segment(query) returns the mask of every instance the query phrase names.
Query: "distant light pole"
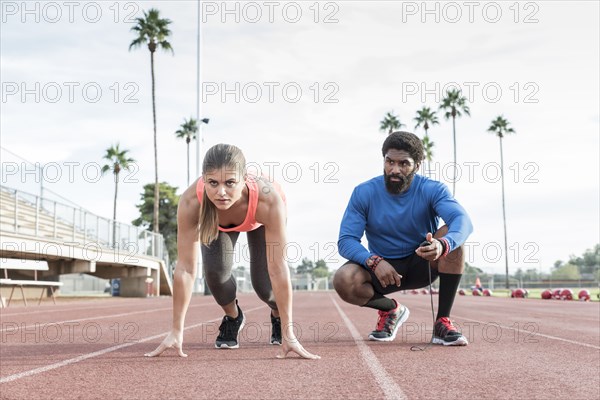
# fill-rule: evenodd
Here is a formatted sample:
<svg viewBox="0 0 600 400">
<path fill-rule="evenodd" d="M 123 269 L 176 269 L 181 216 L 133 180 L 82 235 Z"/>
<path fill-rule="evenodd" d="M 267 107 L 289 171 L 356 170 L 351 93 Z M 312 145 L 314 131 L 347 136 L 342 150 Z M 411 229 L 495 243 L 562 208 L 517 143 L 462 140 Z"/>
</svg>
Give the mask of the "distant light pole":
<svg viewBox="0 0 600 400">
<path fill-rule="evenodd" d="M 196 178 L 201 175 L 201 171 L 200 148 L 201 148 L 200 143 L 204 141 L 202 134 L 202 124 L 209 124 L 210 118 L 204 118 L 200 119 L 197 116 L 197 121 L 199 121 L 198 128 L 196 135 Z"/>
<path fill-rule="evenodd" d="M 196 120 L 200 120 L 200 81 L 201 83 L 200 74 L 200 59 L 201 47 L 200 43 L 201 23 L 201 0 L 197 0 L 197 69 L 196 73 L 197 87 L 197 94 L 196 99 L 197 103 L 196 108 Z M 197 278 L 194 283 L 193 292 L 199 292 L 200 284 L 203 279 L 203 273 L 201 265 L 201 255 L 199 251 L 196 266 L 197 274 Z M 201 124 L 198 127 L 198 132 L 196 136 L 196 178 L 200 177 L 200 150 Z"/>
<path fill-rule="evenodd" d="M 205 118 L 201 119 L 196 119 L 199 121 L 198 130 L 198 131 L 196 135 L 196 170 L 196 178 L 197 178 L 201 175 L 201 171 L 200 148 L 200 143 L 205 141 L 204 140 L 202 134 L 202 124 L 209 124 L 210 119 L 208 118 Z"/>
<path fill-rule="evenodd" d="M 200 153 L 201 155 L 200 144 L 203 140 L 202 135 L 202 123 L 208 124 L 210 119 L 206 118 L 200 119 L 201 111 L 200 93 L 201 91 L 201 70 L 200 66 L 201 52 L 201 0 L 197 0 L 197 70 L 196 74 L 197 82 L 197 107 L 196 120 L 201 122 L 198 127 L 198 132 L 196 136 L 196 178 L 200 177 L 201 172 Z M 194 292 L 199 292 L 201 283 L 204 279 L 201 264 L 201 256 L 199 251 L 199 255 L 197 258 L 197 277 L 198 277 L 194 283 Z M 204 290 L 206 293 L 206 283 L 204 283 Z"/>
<path fill-rule="evenodd" d="M 201 75 L 200 77 L 201 70 L 200 68 L 201 50 L 201 1 L 199 0 L 197 2 L 197 70 L 196 74 L 197 82 L 197 107 L 196 120 L 200 120 L 201 108 L 200 98 L 201 86 Z M 196 177 L 200 177 L 200 152 L 201 130 L 201 126 L 198 126 L 199 130 L 197 135 L 196 148 Z M 208 123 L 208 119 L 204 119 L 200 122 Z"/>
<path fill-rule="evenodd" d="M 44 179 L 44 167 L 40 162 L 39 166 L 40 174 L 40 198 L 43 199 L 44 193 L 44 187 L 43 183 Z"/>
</svg>

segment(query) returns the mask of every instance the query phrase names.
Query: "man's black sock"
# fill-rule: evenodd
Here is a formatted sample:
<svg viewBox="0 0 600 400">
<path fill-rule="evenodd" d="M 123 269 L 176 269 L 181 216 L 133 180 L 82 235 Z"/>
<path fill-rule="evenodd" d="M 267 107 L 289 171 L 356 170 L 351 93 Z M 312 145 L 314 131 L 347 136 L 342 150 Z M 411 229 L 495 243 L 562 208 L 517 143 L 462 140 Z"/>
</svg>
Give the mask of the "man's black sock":
<svg viewBox="0 0 600 400">
<path fill-rule="evenodd" d="M 383 311 L 389 311 L 397 307 L 397 302 L 393 299 L 387 298 L 383 296 L 383 295 L 379 293 L 375 293 L 375 294 L 363 307 L 371 308 Z"/>
<path fill-rule="evenodd" d="M 443 317 L 449 317 L 461 278 L 463 274 L 457 274 L 439 273 L 440 282 L 439 289 L 439 296 L 438 311 L 436 319 Z"/>
</svg>

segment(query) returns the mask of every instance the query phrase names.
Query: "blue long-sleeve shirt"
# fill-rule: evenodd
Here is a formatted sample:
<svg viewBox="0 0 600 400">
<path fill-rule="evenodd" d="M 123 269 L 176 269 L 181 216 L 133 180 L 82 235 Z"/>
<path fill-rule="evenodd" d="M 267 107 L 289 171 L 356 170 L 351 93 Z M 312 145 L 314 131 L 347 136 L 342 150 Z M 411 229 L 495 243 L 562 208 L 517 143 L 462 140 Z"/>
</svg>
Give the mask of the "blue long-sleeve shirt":
<svg viewBox="0 0 600 400">
<path fill-rule="evenodd" d="M 444 237 L 449 243 L 451 251 L 463 244 L 473 229 L 470 219 L 463 207 L 453 197 L 444 184 L 416 174 L 407 192 L 397 195 L 390 194 L 386 189 L 383 174 L 359 185 L 354 189 L 341 223 L 338 245 L 339 255 L 362 266 L 371 255 L 377 255 L 390 259 L 404 258 L 412 254 L 424 240 L 428 232 L 435 233 L 441 217 L 450 230 Z M 364 232 L 368 241 L 368 250 L 360 243 Z"/>
</svg>

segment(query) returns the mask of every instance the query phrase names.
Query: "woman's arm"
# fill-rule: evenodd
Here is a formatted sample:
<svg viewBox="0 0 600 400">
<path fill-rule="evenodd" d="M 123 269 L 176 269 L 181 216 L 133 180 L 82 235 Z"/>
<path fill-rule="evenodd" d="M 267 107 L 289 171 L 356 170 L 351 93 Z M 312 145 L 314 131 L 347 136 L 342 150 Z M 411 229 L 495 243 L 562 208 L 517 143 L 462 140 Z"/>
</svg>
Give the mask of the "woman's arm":
<svg viewBox="0 0 600 400">
<path fill-rule="evenodd" d="M 173 279 L 173 322 L 171 332 L 153 352 L 145 354 L 150 357 L 158 356 L 168 348 L 174 347 L 180 356 L 184 357 L 188 356 L 182 351 L 184 323 L 187 311 L 191 298 L 194 281 L 196 277 L 196 268 L 198 256 L 198 234 L 197 229 L 199 214 L 199 205 L 196 195 L 194 184 L 184 192 L 180 199 L 177 218 L 178 224 L 177 242 L 178 256 Z"/>
<path fill-rule="evenodd" d="M 292 307 L 292 288 L 289 271 L 284 255 L 285 247 L 287 243 L 286 234 L 286 207 L 280 195 L 270 187 L 270 191 L 262 189 L 262 185 L 269 185 L 264 183 L 258 186 L 261 187 L 256 217 L 258 222 L 262 223 L 265 227 L 265 237 L 266 243 L 268 270 L 282 325 L 282 334 L 283 340 L 282 351 L 278 358 L 285 358 L 290 350 L 305 358 L 321 358 L 306 351 L 295 336 L 293 328 Z"/>
</svg>

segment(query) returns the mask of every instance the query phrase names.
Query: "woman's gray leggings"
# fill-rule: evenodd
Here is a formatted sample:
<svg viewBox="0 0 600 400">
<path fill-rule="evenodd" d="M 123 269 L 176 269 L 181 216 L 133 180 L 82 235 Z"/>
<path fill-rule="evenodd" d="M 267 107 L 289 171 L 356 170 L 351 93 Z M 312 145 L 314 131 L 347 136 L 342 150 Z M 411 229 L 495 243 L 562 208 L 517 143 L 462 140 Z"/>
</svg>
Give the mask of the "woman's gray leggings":
<svg viewBox="0 0 600 400">
<path fill-rule="evenodd" d="M 237 287 L 236 280 L 231 274 L 234 260 L 234 248 L 240 232 L 224 232 L 220 231 L 217 239 L 208 246 L 201 245 L 204 275 L 208 286 L 217 303 L 222 306 L 229 304 L 235 300 Z M 267 268 L 267 259 L 265 235 L 265 228 L 262 226 L 255 230 L 247 232 L 247 236 L 250 256 L 250 271 L 253 288 L 261 300 L 268 304 L 270 308 L 277 310 L 277 308 Z"/>
</svg>

